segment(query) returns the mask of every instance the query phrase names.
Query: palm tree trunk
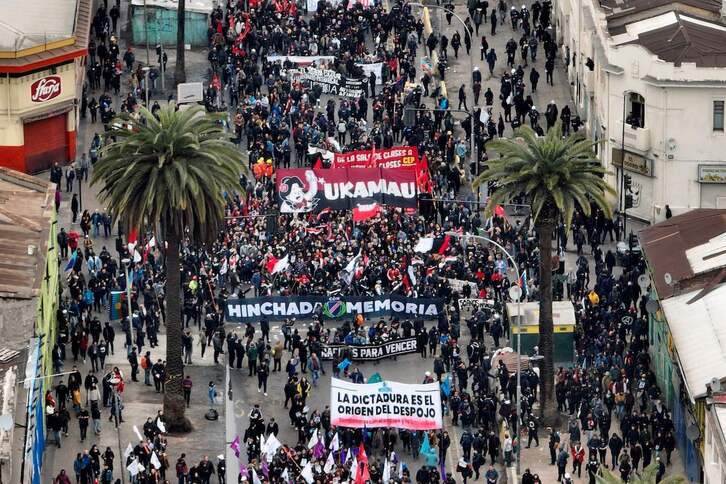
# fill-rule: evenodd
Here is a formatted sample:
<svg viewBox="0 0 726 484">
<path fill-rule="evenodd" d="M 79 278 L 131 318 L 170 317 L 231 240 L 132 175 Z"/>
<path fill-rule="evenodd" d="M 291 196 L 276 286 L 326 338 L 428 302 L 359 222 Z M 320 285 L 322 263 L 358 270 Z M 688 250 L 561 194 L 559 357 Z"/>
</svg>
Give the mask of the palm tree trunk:
<svg viewBox="0 0 726 484">
<path fill-rule="evenodd" d="M 168 245 L 166 252 L 166 272 L 167 276 L 166 289 L 166 359 L 168 380 L 165 386 L 164 403 L 164 414 L 166 419 L 168 432 L 190 432 L 192 423 L 185 417 L 185 405 L 182 386 L 183 372 L 181 335 L 182 336 L 181 298 L 180 287 L 180 258 L 179 254 L 180 236 L 177 230 L 168 227 L 166 231 L 166 241 Z"/>
<path fill-rule="evenodd" d="M 535 225 L 535 229 L 538 235 L 540 256 L 539 261 L 539 287 L 540 291 L 539 304 L 539 348 L 544 359 L 540 368 L 540 393 L 539 397 L 541 417 L 547 425 L 553 425 L 557 415 L 554 399 L 554 356 L 552 304 L 553 300 L 552 291 L 552 236 L 555 225 L 555 212 L 550 208 L 543 208 L 542 212 Z"/>
<path fill-rule="evenodd" d="M 178 0 L 177 31 L 176 63 L 175 70 L 175 80 L 177 84 L 186 82 L 185 63 L 185 4 L 186 0 Z"/>
</svg>

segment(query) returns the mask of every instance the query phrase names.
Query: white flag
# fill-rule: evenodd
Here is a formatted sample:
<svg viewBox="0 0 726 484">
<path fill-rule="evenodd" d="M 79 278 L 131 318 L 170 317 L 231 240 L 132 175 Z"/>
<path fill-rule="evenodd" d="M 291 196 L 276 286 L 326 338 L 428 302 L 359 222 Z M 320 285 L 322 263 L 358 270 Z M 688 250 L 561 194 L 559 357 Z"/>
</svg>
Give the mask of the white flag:
<svg viewBox="0 0 726 484">
<path fill-rule="evenodd" d="M 289 482 L 289 475 L 288 470 L 286 467 L 281 475 L 282 480 L 286 483 Z"/>
<path fill-rule="evenodd" d="M 161 433 L 166 433 L 166 429 L 164 423 L 160 420 L 162 419 L 157 419 L 157 426 Z"/>
<path fill-rule="evenodd" d="M 132 463 L 127 466 L 127 469 L 133 478 L 135 476 L 141 471 L 141 466 L 139 463 L 138 459 L 135 459 Z"/>
<path fill-rule="evenodd" d="M 317 444 L 319 439 L 318 436 L 318 431 L 319 430 L 315 429 L 308 443 L 308 449 L 310 449 L 314 448 Z"/>
<path fill-rule="evenodd" d="M 273 275 L 283 271 L 287 269 L 289 266 L 289 255 L 286 255 L 286 256 L 279 260 L 274 264 L 273 269 L 271 272 Z"/>
<path fill-rule="evenodd" d="M 156 454 L 156 452 L 152 452 L 150 462 L 154 467 L 155 469 L 159 469 L 161 466 L 161 464 Z"/>
<path fill-rule="evenodd" d="M 124 457 L 126 461 L 131 454 L 132 454 L 133 450 L 132 444 L 128 443 L 127 447 L 124 452 Z"/>
<path fill-rule="evenodd" d="M 267 459 L 270 463 L 276 452 L 282 445 L 279 441 L 274 434 L 270 434 L 265 445 L 266 445 L 266 449 Z"/>
<path fill-rule="evenodd" d="M 253 467 L 252 469 L 252 480 L 253 484 L 262 484 L 260 479 L 259 478 L 255 469 Z"/>
<path fill-rule="evenodd" d="M 339 444 L 339 437 L 337 431 L 333 438 L 329 447 L 334 452 L 338 451 L 340 447 Z"/>
<path fill-rule="evenodd" d="M 350 468 L 349 474 L 350 478 L 354 481 L 357 474 L 357 468 L 358 466 L 357 459 L 353 458 L 353 462 Z"/>
<path fill-rule="evenodd" d="M 134 250 L 133 261 L 134 263 L 138 263 L 141 262 L 142 258 L 138 251 L 136 250 Z"/>
<path fill-rule="evenodd" d="M 326 474 L 330 474 L 333 469 L 335 465 L 335 461 L 333 456 L 333 452 L 330 452 L 327 459 L 323 469 Z"/>
<path fill-rule="evenodd" d="M 304 478 L 307 483 L 310 484 L 314 482 L 314 478 L 312 470 L 312 465 L 308 462 L 302 470 L 300 475 Z"/>
<path fill-rule="evenodd" d="M 386 459 L 384 466 L 382 478 L 383 483 L 386 484 L 390 481 L 391 475 L 391 467 L 390 463 L 388 459 Z"/>
</svg>

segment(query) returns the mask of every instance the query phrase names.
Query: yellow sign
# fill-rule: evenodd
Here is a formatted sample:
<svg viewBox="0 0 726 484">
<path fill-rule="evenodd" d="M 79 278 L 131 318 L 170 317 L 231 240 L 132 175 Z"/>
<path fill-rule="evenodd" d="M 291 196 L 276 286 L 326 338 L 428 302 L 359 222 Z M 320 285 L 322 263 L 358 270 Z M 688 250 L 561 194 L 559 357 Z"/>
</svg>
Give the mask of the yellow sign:
<svg viewBox="0 0 726 484">
<path fill-rule="evenodd" d="M 625 170 L 643 175 L 649 177 L 654 177 L 652 160 L 646 158 L 640 155 L 625 151 L 625 158 L 623 163 L 622 151 L 619 149 L 613 149 L 611 160 L 613 166 L 621 168 L 624 166 Z"/>
<path fill-rule="evenodd" d="M 553 333 L 574 333 L 575 329 L 575 325 L 556 325 L 553 329 Z M 522 329 L 521 334 L 539 334 L 539 325 L 528 325 L 521 328 Z M 519 332 L 517 327 L 513 325 L 512 330 L 512 334 L 518 334 Z"/>
</svg>

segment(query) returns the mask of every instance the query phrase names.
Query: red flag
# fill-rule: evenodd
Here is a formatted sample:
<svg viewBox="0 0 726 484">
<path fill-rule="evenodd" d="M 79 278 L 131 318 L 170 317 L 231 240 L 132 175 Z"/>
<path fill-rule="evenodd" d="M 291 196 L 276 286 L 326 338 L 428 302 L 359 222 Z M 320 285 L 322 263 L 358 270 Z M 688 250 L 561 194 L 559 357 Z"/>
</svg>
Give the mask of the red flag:
<svg viewBox="0 0 726 484">
<path fill-rule="evenodd" d="M 429 173 L 428 164 L 427 159 L 425 154 L 416 164 L 415 171 L 416 169 L 416 175 L 417 185 L 419 192 L 424 193 L 431 193 L 432 189 L 432 185 Z"/>
<path fill-rule="evenodd" d="M 364 445 L 361 443 L 359 447 L 359 452 L 357 457 L 358 459 L 359 464 L 364 463 L 368 464 L 368 460 Z"/>
<path fill-rule="evenodd" d="M 266 268 L 269 273 L 272 273 L 273 270 L 279 259 L 278 259 L 271 255 L 266 263 Z"/>
<path fill-rule="evenodd" d="M 315 170 L 323 169 L 322 161 L 322 157 L 318 157 L 313 167 L 314 171 Z"/>
<path fill-rule="evenodd" d="M 364 484 L 370 481 L 370 475 L 368 467 L 368 463 L 367 458 L 365 461 L 361 461 L 359 454 L 359 459 L 357 471 L 355 479 L 355 484 Z"/>
<path fill-rule="evenodd" d="M 363 221 L 375 217 L 380 214 L 381 209 L 380 205 L 374 202 L 375 203 L 364 205 L 359 205 L 353 209 L 353 220 L 357 222 Z"/>
<path fill-rule="evenodd" d="M 496 216 L 503 217 L 505 216 L 505 212 L 503 207 L 500 205 L 496 205 L 494 212 Z"/>
<path fill-rule="evenodd" d="M 449 235 L 445 235 L 442 242 L 440 247 L 438 248 L 437 253 L 443 255 L 446 251 L 448 248 L 450 244 L 450 237 Z"/>
<path fill-rule="evenodd" d="M 332 212 L 332 209 L 328 207 L 322 210 L 318 213 L 316 217 L 316 221 L 320 221 L 320 220 L 324 215 Z"/>
<path fill-rule="evenodd" d="M 127 237 L 127 243 L 130 244 L 136 245 L 138 238 L 137 230 L 136 229 L 132 229 L 129 233 Z"/>
</svg>

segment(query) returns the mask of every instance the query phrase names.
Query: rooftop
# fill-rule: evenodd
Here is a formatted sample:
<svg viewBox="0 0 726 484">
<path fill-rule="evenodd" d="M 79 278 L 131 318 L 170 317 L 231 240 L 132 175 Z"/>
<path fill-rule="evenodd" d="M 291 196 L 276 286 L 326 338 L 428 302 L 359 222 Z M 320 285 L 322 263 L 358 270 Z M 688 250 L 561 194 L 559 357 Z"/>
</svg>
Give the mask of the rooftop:
<svg viewBox="0 0 726 484">
<path fill-rule="evenodd" d="M 3 0 L 0 21 L 0 51 L 14 52 L 56 41 L 71 38 L 74 32 L 75 17 L 77 4 L 77 0 L 55 0 L 51 1 L 39 0 Z"/>
<path fill-rule="evenodd" d="M 662 60 L 679 66 L 683 63 L 694 63 L 699 67 L 726 67 L 726 26 L 690 16 L 674 11 L 627 24 L 616 33 L 611 29 L 612 39 L 616 45 L 636 44 L 643 46 Z"/>
<path fill-rule="evenodd" d="M 18 72 L 50 65 L 55 62 L 69 60 L 85 54 L 87 50 L 92 16 L 92 0 L 1 0 L 0 5 L 0 72 Z"/>
<path fill-rule="evenodd" d="M 27 299 L 35 297 L 40 289 L 54 205 L 55 184 L 5 168 L 0 167 L 0 297 L 4 298 Z"/>
<path fill-rule="evenodd" d="M 638 235 L 655 285 L 658 296 L 661 300 L 669 298 L 675 294 L 690 290 L 703 288 L 713 281 L 719 270 L 726 266 L 726 219 L 726 210 L 718 209 L 697 209 L 687 213 L 676 216 L 640 231 Z M 666 283 L 666 274 L 670 274 L 671 284 Z"/>
<path fill-rule="evenodd" d="M 715 16 L 720 15 L 721 0 L 679 0 L 675 1 L 671 0 L 600 0 L 600 6 L 608 12 L 610 12 L 609 18 L 613 19 L 661 9 L 681 11 L 699 12 L 704 16 L 711 14 Z"/>
<path fill-rule="evenodd" d="M 726 324 L 723 324 L 723 316 L 726 312 L 726 284 L 721 284 L 701 298 L 691 302 L 700 290 L 683 293 L 660 302 L 665 314 L 689 394 L 692 400 L 705 396 L 707 392 L 706 385 L 711 383 L 714 378 L 721 381 L 726 380 Z"/>
</svg>

